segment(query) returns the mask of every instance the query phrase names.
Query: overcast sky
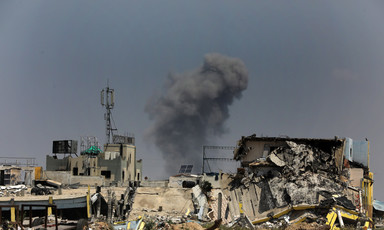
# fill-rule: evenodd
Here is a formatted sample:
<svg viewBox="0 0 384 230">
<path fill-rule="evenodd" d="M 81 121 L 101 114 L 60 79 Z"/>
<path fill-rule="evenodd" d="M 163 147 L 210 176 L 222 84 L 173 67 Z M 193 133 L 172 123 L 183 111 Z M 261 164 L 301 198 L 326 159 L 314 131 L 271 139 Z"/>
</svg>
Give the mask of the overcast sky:
<svg viewBox="0 0 384 230">
<path fill-rule="evenodd" d="M 71 1 L 0 1 L 0 138 L 1 156 L 36 157 L 39 163 L 45 167 L 45 156 L 51 153 L 53 140 L 68 139 L 78 139 L 82 136 L 96 136 L 101 143 L 105 141 L 104 110 L 100 104 L 99 94 L 109 78 L 110 87 L 115 89 L 116 104 L 112 114 L 120 134 L 127 132 L 135 134 L 138 157 L 144 160 L 144 175 L 152 179 L 166 178 L 165 161 L 159 150 L 145 135 L 154 123 L 145 111 L 145 107 L 154 93 L 162 91 L 168 75 L 172 73 L 183 73 L 195 70 L 203 64 L 205 54 L 213 52 L 242 59 L 249 73 L 248 86 L 239 100 L 235 100 L 229 108 L 230 117 L 225 123 L 228 132 L 220 137 L 211 136 L 209 145 L 234 145 L 240 137 L 254 134 L 268 136 L 286 135 L 296 137 L 331 138 L 335 136 L 370 140 L 372 169 L 375 174 L 375 197 L 384 201 L 384 156 L 381 151 L 384 147 L 384 77 L 384 1 L 241 1 L 224 1 L 220 0 L 202 1 Z M 201 153 L 201 146 L 196 146 L 197 152 Z"/>
</svg>

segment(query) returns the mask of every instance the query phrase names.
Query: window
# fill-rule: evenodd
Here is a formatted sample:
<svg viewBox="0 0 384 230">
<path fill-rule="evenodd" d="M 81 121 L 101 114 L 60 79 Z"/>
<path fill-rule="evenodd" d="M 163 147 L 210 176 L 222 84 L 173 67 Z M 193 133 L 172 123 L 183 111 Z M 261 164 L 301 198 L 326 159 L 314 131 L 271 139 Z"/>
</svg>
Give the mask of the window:
<svg viewBox="0 0 384 230">
<path fill-rule="evenodd" d="M 101 171 L 101 174 L 103 177 L 104 175 L 106 179 L 110 179 L 111 177 L 111 171 Z"/>
<path fill-rule="evenodd" d="M 76 176 L 78 175 L 78 169 L 79 168 L 75 167 L 73 169 L 73 175 Z"/>
<path fill-rule="evenodd" d="M 262 157 L 265 158 L 269 155 L 270 151 L 270 146 L 266 144 L 265 143 Z"/>
</svg>

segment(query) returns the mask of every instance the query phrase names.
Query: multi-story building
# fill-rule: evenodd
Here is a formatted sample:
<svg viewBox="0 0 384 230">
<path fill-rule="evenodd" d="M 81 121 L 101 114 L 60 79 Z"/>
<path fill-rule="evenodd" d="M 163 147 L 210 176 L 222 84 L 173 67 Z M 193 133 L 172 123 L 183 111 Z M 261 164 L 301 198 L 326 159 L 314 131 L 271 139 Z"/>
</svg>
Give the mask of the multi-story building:
<svg viewBox="0 0 384 230">
<path fill-rule="evenodd" d="M 99 184 L 101 183 L 105 185 L 114 184 L 126 184 L 133 181 L 142 181 L 142 160 L 136 160 L 136 147 L 134 143 L 134 137 L 119 136 L 115 136 L 112 144 L 104 144 L 104 151 L 102 151 L 96 146 L 92 146 L 79 154 L 80 156 L 75 155 L 75 144 L 77 147 L 77 142 L 68 140 L 62 141 L 63 145 L 73 146 L 70 148 L 66 148 L 62 151 L 55 151 L 55 142 L 54 147 L 53 156 L 47 155 L 46 160 L 46 173 L 49 178 L 57 180 L 65 184 L 70 184 L 75 182 L 79 182 L 82 184 L 89 184 L 93 181 Z M 66 154 L 70 154 L 60 159 L 57 157 L 57 153 Z"/>
</svg>

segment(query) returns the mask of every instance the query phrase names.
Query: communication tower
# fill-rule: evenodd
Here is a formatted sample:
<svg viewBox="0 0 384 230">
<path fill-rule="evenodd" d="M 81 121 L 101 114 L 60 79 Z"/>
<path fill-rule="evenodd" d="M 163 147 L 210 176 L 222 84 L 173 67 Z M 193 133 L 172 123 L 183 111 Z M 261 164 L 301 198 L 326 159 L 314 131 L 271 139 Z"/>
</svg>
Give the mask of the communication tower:
<svg viewBox="0 0 384 230">
<path fill-rule="evenodd" d="M 106 143 L 109 144 L 110 144 L 113 136 L 113 132 L 118 130 L 115 128 L 113 128 L 112 123 L 113 122 L 114 123 L 111 111 L 113 109 L 114 105 L 114 89 L 109 88 L 109 84 L 107 84 L 107 87 L 102 90 L 101 93 L 101 105 L 106 108 L 106 113 L 104 114 L 104 118 L 106 122 L 106 136 L 107 140 Z M 116 127 L 115 124 L 114 127 Z"/>
</svg>

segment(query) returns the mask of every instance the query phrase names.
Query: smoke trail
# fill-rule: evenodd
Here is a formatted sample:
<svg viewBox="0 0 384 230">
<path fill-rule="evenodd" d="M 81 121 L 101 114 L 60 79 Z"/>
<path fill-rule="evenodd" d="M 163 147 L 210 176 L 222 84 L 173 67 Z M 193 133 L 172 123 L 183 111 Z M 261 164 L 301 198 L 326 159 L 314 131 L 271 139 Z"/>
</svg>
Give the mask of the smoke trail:
<svg viewBox="0 0 384 230">
<path fill-rule="evenodd" d="M 170 74 L 165 92 L 159 96 L 155 96 L 146 104 L 146 111 L 155 122 L 149 131 L 150 137 L 153 137 L 156 145 L 161 151 L 167 163 L 167 171 L 172 174 L 176 174 L 181 164 L 194 164 L 194 171 L 200 171 L 202 162 L 202 157 L 201 153 L 202 145 L 209 144 L 207 141 L 210 135 L 214 135 L 219 136 L 225 132 L 224 122 L 228 119 L 229 115 L 228 106 L 231 105 L 235 98 L 240 98 L 242 91 L 246 89 L 248 81 L 248 74 L 244 63 L 239 59 L 229 57 L 214 53 L 205 55 L 203 66 L 193 71 L 181 74 Z"/>
</svg>

